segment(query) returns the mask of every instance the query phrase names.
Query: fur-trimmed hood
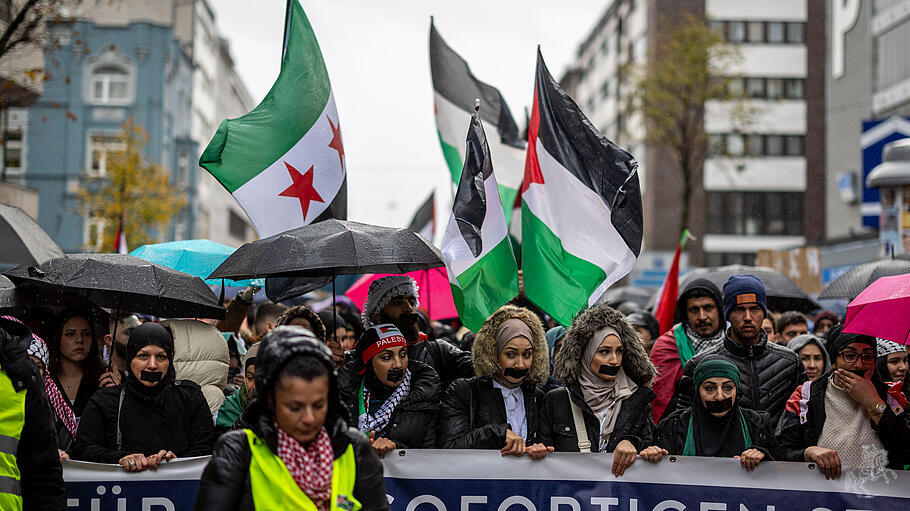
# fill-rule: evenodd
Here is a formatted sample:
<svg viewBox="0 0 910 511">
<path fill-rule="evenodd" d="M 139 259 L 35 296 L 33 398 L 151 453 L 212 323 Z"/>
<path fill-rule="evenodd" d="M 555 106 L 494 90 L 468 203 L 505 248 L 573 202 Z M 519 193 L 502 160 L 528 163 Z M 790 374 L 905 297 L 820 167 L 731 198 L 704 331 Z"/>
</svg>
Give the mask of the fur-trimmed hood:
<svg viewBox="0 0 910 511">
<path fill-rule="evenodd" d="M 537 385 L 544 383 L 549 375 L 549 352 L 544 331 L 539 319 L 534 313 L 527 309 L 510 305 L 505 305 L 499 309 L 486 320 L 477 334 L 472 350 L 473 365 L 476 377 L 491 377 L 499 372 L 498 359 L 498 354 L 496 350 L 496 333 L 500 325 L 508 319 L 519 319 L 529 326 L 533 337 L 532 341 L 533 359 L 531 369 L 525 381 Z"/>
<path fill-rule="evenodd" d="M 636 332 L 621 313 L 604 304 L 589 308 L 573 320 L 554 363 L 554 378 L 566 384 L 578 381 L 581 361 L 588 341 L 595 332 L 609 326 L 618 332 L 623 348 L 622 366 L 627 376 L 638 385 L 650 387 L 653 379 L 656 375 L 656 368 L 650 360 Z"/>
</svg>

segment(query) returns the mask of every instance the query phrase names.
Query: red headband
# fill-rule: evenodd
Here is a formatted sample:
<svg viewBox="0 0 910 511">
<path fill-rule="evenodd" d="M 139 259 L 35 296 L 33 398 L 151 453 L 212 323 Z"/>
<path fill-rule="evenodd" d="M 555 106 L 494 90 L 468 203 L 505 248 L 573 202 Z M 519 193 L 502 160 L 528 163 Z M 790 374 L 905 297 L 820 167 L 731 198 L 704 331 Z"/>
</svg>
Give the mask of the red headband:
<svg viewBox="0 0 910 511">
<path fill-rule="evenodd" d="M 393 333 L 384 337 L 380 337 L 375 343 L 366 348 L 363 352 L 361 357 L 363 362 L 366 363 L 382 351 L 394 347 L 400 346 L 407 347 L 407 341 L 404 336 L 399 333 Z"/>
</svg>

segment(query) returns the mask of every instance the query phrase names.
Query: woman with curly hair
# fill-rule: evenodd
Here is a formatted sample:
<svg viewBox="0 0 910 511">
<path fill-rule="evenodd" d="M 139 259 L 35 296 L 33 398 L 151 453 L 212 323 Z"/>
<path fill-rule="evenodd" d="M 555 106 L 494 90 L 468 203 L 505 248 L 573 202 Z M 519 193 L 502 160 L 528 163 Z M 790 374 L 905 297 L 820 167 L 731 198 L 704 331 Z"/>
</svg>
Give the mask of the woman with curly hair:
<svg viewBox="0 0 910 511">
<path fill-rule="evenodd" d="M 534 313 L 524 308 L 506 305 L 489 317 L 478 332 L 472 350 L 475 377 L 455 380 L 445 393 L 439 416 L 439 446 L 445 448 L 476 449 L 499 449 L 501 454 L 519 456 L 527 454 L 536 459 L 543 458 L 550 449 L 539 441 L 539 404 L 544 394 L 536 387 L 547 380 L 549 373 L 548 345 L 540 321 Z"/>
<path fill-rule="evenodd" d="M 556 451 L 614 453 L 612 470 L 615 476 L 621 476 L 639 455 L 651 462 L 659 461 L 666 451 L 653 445 L 655 429 L 652 419 L 650 402 L 656 396 L 649 386 L 657 373 L 636 332 L 621 313 L 605 305 L 596 305 L 575 318 L 555 359 L 554 376 L 567 386 L 549 392 L 544 399 L 541 416 L 541 436 L 544 444 L 554 446 Z"/>
</svg>

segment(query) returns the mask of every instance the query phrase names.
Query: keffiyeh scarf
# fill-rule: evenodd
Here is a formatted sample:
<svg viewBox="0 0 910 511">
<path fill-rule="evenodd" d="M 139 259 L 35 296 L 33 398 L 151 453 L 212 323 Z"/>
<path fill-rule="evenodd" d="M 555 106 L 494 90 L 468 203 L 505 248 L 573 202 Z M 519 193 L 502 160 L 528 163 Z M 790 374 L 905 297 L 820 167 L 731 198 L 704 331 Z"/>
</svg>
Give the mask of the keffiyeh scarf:
<svg viewBox="0 0 910 511">
<path fill-rule="evenodd" d="M 370 392 L 362 382 L 360 394 L 360 412 L 358 418 L 358 429 L 367 435 L 371 431 L 380 432 L 386 427 L 394 410 L 398 405 L 407 395 L 409 391 L 411 375 L 410 370 L 406 370 L 402 383 L 398 385 L 390 396 L 375 413 L 371 414 L 369 410 Z"/>
<path fill-rule="evenodd" d="M 293 478 L 300 488 L 315 504 L 319 511 L 326 511 L 330 508 L 331 488 L 334 458 L 331 441 L 326 429 L 323 427 L 314 439 L 305 447 L 280 428 L 276 421 L 278 456 L 284 463 Z"/>
</svg>

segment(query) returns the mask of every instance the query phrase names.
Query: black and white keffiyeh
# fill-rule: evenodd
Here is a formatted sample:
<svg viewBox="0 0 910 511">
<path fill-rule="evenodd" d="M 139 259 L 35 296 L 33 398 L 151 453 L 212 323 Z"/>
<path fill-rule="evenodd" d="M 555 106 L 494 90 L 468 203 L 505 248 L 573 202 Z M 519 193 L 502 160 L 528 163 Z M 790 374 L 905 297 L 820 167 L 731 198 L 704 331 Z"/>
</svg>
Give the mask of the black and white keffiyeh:
<svg viewBox="0 0 910 511">
<path fill-rule="evenodd" d="M 386 427 L 394 410 L 398 405 L 407 395 L 409 391 L 411 375 L 410 370 L 406 370 L 403 381 L 395 389 L 389 398 L 371 415 L 369 408 L 370 394 L 369 389 L 364 388 L 362 399 L 363 412 L 358 416 L 358 429 L 367 435 L 371 431 L 380 432 Z"/>
</svg>

